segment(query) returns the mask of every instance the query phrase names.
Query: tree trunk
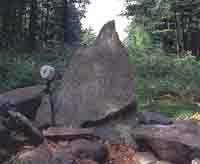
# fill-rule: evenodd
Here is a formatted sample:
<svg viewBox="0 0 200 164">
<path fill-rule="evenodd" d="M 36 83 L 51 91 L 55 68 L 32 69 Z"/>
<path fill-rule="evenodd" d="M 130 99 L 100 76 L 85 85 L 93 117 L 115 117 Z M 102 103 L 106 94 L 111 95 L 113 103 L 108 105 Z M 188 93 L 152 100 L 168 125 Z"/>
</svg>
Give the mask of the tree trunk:
<svg viewBox="0 0 200 164">
<path fill-rule="evenodd" d="M 48 36 L 48 32 L 47 34 L 49 22 L 49 6 L 50 8 L 49 3 L 51 1 L 47 0 L 46 3 L 47 10 L 45 24 L 44 37 L 45 44 L 46 42 L 47 44 Z"/>
<path fill-rule="evenodd" d="M 184 14 L 183 12 L 181 19 L 181 25 L 182 31 L 181 29 L 182 33 L 182 50 L 185 50 L 185 31 L 184 33 L 185 27 Z"/>
<path fill-rule="evenodd" d="M 45 11 L 41 10 L 41 18 L 40 16 L 41 21 L 40 28 L 39 38 L 42 42 L 44 39 L 44 22 L 45 24 L 44 19 L 44 12 Z M 44 4 L 44 0 L 41 0 L 41 7 L 43 10 Z"/>
<path fill-rule="evenodd" d="M 63 3 L 64 1 L 64 6 L 63 19 L 63 23 L 64 37 L 64 43 L 67 43 L 69 38 L 68 33 L 67 27 L 68 23 L 68 16 L 69 18 L 68 11 L 68 0 L 64 0 Z"/>
<path fill-rule="evenodd" d="M 182 40 L 181 25 L 181 15 L 176 13 L 176 32 L 177 46 L 177 54 L 180 58 L 181 53 L 183 49 Z"/>
<path fill-rule="evenodd" d="M 2 45 L 4 47 L 8 47 L 9 45 L 9 40 L 11 35 L 10 32 L 11 34 L 10 25 L 10 19 L 11 9 L 9 0 L 3 3 L 2 20 L 2 33 L 3 35 L 2 40 L 3 38 Z"/>
<path fill-rule="evenodd" d="M 36 48 L 36 43 L 37 27 L 37 0 L 33 0 L 31 1 L 30 10 L 30 16 L 29 31 L 29 48 L 34 49 Z"/>
</svg>

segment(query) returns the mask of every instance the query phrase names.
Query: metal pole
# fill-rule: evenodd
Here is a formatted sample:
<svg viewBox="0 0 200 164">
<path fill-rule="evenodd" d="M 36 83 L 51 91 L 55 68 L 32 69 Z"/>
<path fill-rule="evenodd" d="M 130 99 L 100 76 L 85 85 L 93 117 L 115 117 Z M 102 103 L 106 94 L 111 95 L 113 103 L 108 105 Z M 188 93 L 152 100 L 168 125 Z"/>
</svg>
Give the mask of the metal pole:
<svg viewBox="0 0 200 164">
<path fill-rule="evenodd" d="M 49 80 L 47 80 L 47 94 L 49 94 L 49 99 L 51 111 L 51 122 L 52 126 L 56 126 L 55 116 L 55 112 L 53 100 L 53 95 L 51 89 L 51 81 Z"/>
</svg>

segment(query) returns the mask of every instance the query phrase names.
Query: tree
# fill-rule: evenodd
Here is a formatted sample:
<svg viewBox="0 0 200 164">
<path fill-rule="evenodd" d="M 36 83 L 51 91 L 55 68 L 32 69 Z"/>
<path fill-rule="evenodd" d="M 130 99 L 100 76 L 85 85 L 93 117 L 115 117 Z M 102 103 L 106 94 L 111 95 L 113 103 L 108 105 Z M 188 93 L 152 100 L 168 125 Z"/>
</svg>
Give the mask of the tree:
<svg viewBox="0 0 200 164">
<path fill-rule="evenodd" d="M 2 0 L 0 3 L 0 47 L 24 47 L 28 46 L 29 48 L 34 49 L 38 47 L 38 45 L 41 47 L 46 46 L 50 43 L 57 44 L 57 42 L 60 44 L 66 43 L 71 45 L 74 42 L 80 41 L 81 23 L 81 19 L 83 18 L 86 11 L 86 7 L 89 3 L 89 0 L 59 0 L 55 1 L 51 0 Z"/>
<path fill-rule="evenodd" d="M 87 47 L 94 45 L 94 43 L 96 39 L 96 35 L 94 31 L 90 28 L 86 29 L 81 32 L 81 45 Z"/>
<path fill-rule="evenodd" d="M 132 49 L 133 48 L 142 49 L 146 48 L 151 47 L 152 43 L 150 35 L 146 30 L 145 32 L 145 27 L 141 24 L 137 24 L 133 22 L 128 26 L 128 35 L 125 41 L 125 43 L 128 47 Z"/>
<path fill-rule="evenodd" d="M 29 44 L 28 46 L 32 49 L 33 49 L 36 47 L 36 43 L 37 27 L 37 17 L 38 19 L 37 15 L 38 17 L 37 12 L 37 0 L 32 0 L 30 6 L 30 15 L 29 30 Z"/>
<path fill-rule="evenodd" d="M 129 26 L 129 36 L 128 34 L 129 40 L 132 38 L 129 37 L 133 37 L 132 40 L 134 40 L 138 42 L 134 42 L 136 48 L 138 43 L 139 40 L 141 46 L 141 43 L 146 45 L 147 47 L 147 43 L 149 44 L 160 45 L 161 41 L 166 39 L 162 39 L 163 35 L 158 30 L 158 26 L 163 23 L 163 19 L 167 17 L 169 19 L 173 18 L 173 12 L 171 12 L 171 1 L 167 0 L 127 0 L 126 3 L 126 10 L 124 14 L 130 18 L 132 20 Z M 143 36 L 138 37 L 136 36 L 140 34 Z"/>
<path fill-rule="evenodd" d="M 155 40 L 160 45 L 162 49 L 167 50 L 176 50 L 177 54 L 180 56 L 187 51 L 192 51 L 194 56 L 195 55 L 200 58 L 200 45 L 195 43 L 200 42 L 199 35 L 200 37 L 200 4 L 199 0 L 140 0 L 126 0 L 126 5 L 127 5 L 125 13 L 129 18 L 131 17 L 134 25 L 143 25 L 145 31 L 149 33 L 155 45 Z"/>
</svg>

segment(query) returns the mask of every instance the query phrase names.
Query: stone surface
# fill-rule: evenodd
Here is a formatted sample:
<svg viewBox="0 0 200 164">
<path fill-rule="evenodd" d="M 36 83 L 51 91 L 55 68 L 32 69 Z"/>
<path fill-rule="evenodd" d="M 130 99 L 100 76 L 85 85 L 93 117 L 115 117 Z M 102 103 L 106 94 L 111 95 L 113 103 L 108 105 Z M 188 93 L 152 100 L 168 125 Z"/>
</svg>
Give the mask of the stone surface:
<svg viewBox="0 0 200 164">
<path fill-rule="evenodd" d="M 42 99 L 42 94 L 41 94 L 45 87 L 46 86 L 40 85 L 36 85 L 38 86 L 33 86 L 29 87 L 21 88 L 9 91 L 9 92 L 4 93 L 0 94 L 0 106 L 8 102 L 13 105 L 15 106 L 17 111 L 23 114 L 29 118 L 34 119 L 37 108 L 39 107 Z"/>
<path fill-rule="evenodd" d="M 16 108 L 7 104 L 2 104 L 0 107 L 0 163 L 3 161 L 7 160 L 8 157 L 11 156 L 16 153 L 19 149 L 19 147 L 24 145 L 25 144 L 31 144 L 38 145 L 42 143 L 43 141 L 43 137 L 39 130 L 33 126 L 32 122 L 19 112 L 15 112 Z"/>
<path fill-rule="evenodd" d="M 8 159 L 8 158 L 11 154 L 9 151 L 3 148 L 1 148 L 0 151 L 0 161 L 1 163 L 6 160 Z"/>
<path fill-rule="evenodd" d="M 94 129 L 94 134 L 95 134 L 103 139 L 109 140 L 111 143 L 116 144 L 124 144 L 129 146 L 135 150 L 137 150 L 138 146 L 135 140 L 135 138 L 133 134 L 133 130 L 138 124 L 136 113 L 131 110 L 123 113 L 119 113 L 121 114 L 115 118 L 114 118 L 107 122 L 103 122 L 102 124 L 97 124 L 97 125 Z"/>
<path fill-rule="evenodd" d="M 47 146 L 46 145 L 42 145 L 36 149 L 32 150 L 33 151 L 28 151 L 19 155 L 19 157 L 15 160 L 20 163 L 20 162 L 24 164 L 37 164 L 35 163 L 40 164 L 53 164 L 52 161 L 52 153 L 49 151 Z"/>
<path fill-rule="evenodd" d="M 147 145 L 150 146 L 153 151 L 161 160 L 167 161 L 178 164 L 189 164 L 190 162 L 194 157 L 194 154 L 197 158 L 199 157 L 200 145 L 199 139 L 200 133 L 200 124 L 195 123 L 187 121 L 180 121 L 182 122 L 177 122 L 171 125 L 146 125 L 140 126 L 135 129 L 134 128 L 134 132 L 136 139 L 141 141 Z"/>
<path fill-rule="evenodd" d="M 5 127 L 1 127 L 0 130 L 0 163 L 1 163 L 6 160 L 11 156 L 14 154 L 18 151 L 18 146 L 25 142 L 26 140 L 27 142 L 27 139 L 21 135 L 20 135 L 15 132 L 10 131 L 6 128 Z"/>
<path fill-rule="evenodd" d="M 71 142 L 70 144 L 73 156 L 79 159 L 86 159 L 93 160 L 97 162 L 101 163 L 105 161 L 106 161 L 107 157 L 108 151 L 105 145 L 95 142 L 94 142 L 87 140 L 82 139 L 80 140 L 76 140 Z"/>
<path fill-rule="evenodd" d="M 41 103 L 37 111 L 37 113 L 35 121 L 34 122 L 36 126 L 37 124 L 37 127 L 44 128 L 42 127 L 47 127 L 51 125 L 51 110 L 50 110 L 51 108 L 49 100 L 49 95 L 45 95 L 43 98 Z"/>
<path fill-rule="evenodd" d="M 70 151 L 67 151 L 69 150 L 65 147 L 66 148 L 61 148 L 53 153 L 52 158 L 52 164 L 77 164 L 76 160 L 72 155 Z"/>
<path fill-rule="evenodd" d="M 153 164 L 174 164 L 166 161 L 165 161 L 158 161 L 155 163 Z"/>
<path fill-rule="evenodd" d="M 95 161 L 89 160 L 81 160 L 77 162 L 80 164 L 99 164 Z"/>
<path fill-rule="evenodd" d="M 134 160 L 135 154 L 136 153 L 135 150 L 125 145 L 113 144 L 108 143 L 110 142 L 105 142 L 106 146 L 107 145 L 109 152 L 108 159 L 107 163 L 112 164 L 135 164 Z"/>
<path fill-rule="evenodd" d="M 96 40 L 96 44 L 92 47 L 88 48 L 80 48 L 75 52 L 69 65 L 64 74 L 61 87 L 55 99 L 56 117 L 57 124 L 75 127 L 79 127 L 85 125 L 92 126 L 92 122 L 109 118 L 117 113 L 127 110 L 127 106 L 132 107 L 131 110 L 135 111 L 135 101 L 134 78 L 134 73 L 132 65 L 130 64 L 128 52 L 124 47 L 120 41 L 116 31 L 114 21 L 110 21 L 104 26 Z M 41 108 L 41 112 L 37 114 L 39 115 L 37 120 L 41 126 L 42 125 L 50 121 L 49 111 L 48 115 L 43 113 Z"/>
<path fill-rule="evenodd" d="M 132 134 L 132 130 L 131 126 L 124 124 L 116 124 L 115 128 L 114 126 L 115 130 L 117 130 L 119 132 L 119 136 L 121 139 L 120 145 L 121 144 L 123 144 L 129 146 L 135 150 L 139 149 L 138 148 L 138 146 L 133 135 Z"/>
<path fill-rule="evenodd" d="M 172 120 L 169 118 L 158 112 L 151 112 L 146 111 L 138 113 L 139 117 L 139 122 L 143 124 L 158 124 L 167 125 L 172 124 Z"/>
<path fill-rule="evenodd" d="M 75 159 L 72 155 L 69 149 L 65 148 L 61 148 L 61 146 L 57 151 L 56 149 L 52 151 L 46 144 L 43 144 L 36 148 L 30 151 L 25 152 L 19 155 L 16 160 L 17 162 L 25 164 L 76 164 Z"/>
<path fill-rule="evenodd" d="M 47 138 L 51 138 L 51 139 L 53 138 L 58 140 L 59 139 L 63 139 L 68 140 L 84 138 L 91 136 L 94 136 L 95 134 L 93 129 L 80 128 L 76 128 L 60 127 L 49 127 L 48 129 L 44 130 L 43 131 L 43 136 Z"/>
<path fill-rule="evenodd" d="M 135 160 L 136 164 L 152 164 L 156 162 L 157 160 L 157 159 L 152 153 L 148 152 L 137 152 L 135 155 Z"/>
</svg>

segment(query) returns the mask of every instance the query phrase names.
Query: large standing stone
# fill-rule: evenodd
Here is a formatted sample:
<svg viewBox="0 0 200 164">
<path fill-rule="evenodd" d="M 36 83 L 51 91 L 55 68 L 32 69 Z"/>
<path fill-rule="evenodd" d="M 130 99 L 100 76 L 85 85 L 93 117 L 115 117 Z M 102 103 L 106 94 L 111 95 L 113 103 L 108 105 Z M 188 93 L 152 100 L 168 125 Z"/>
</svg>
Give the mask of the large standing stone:
<svg viewBox="0 0 200 164">
<path fill-rule="evenodd" d="M 127 109 L 125 107 L 133 105 L 131 110 L 135 111 L 135 97 L 133 72 L 133 68 L 129 61 L 129 58 L 127 50 L 120 41 L 116 31 L 114 21 L 109 21 L 102 29 L 96 40 L 96 44 L 90 48 L 79 48 L 73 55 L 70 65 L 66 70 L 63 79 L 61 88 L 58 92 L 58 95 L 56 99 L 56 120 L 57 124 L 65 125 L 75 127 L 79 127 L 88 122 L 93 122 L 104 119 L 109 116 Z M 37 119 L 41 126 L 42 125 L 50 121 L 50 116 L 44 115 L 40 112 L 37 118 L 43 118 L 40 116 L 44 116 L 43 119 Z"/>
</svg>

